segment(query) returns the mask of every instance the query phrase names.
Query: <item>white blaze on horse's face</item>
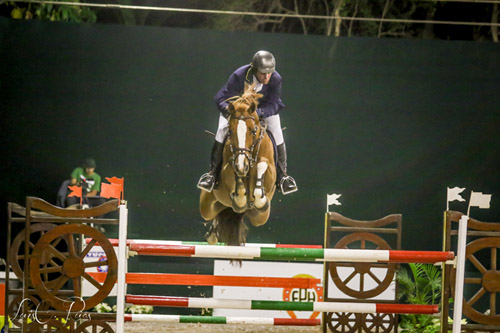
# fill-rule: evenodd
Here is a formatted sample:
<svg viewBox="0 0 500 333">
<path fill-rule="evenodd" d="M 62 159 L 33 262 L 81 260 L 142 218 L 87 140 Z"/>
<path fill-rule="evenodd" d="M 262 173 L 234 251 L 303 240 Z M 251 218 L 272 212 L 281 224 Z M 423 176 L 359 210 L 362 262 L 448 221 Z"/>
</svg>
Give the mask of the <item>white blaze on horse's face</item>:
<svg viewBox="0 0 500 333">
<path fill-rule="evenodd" d="M 247 128 L 246 123 L 244 120 L 240 120 L 239 119 L 237 128 L 238 148 L 239 148 L 243 151 L 244 151 L 246 143 L 246 136 Z M 246 164 L 245 155 L 243 154 L 239 154 L 237 158 L 237 162 L 236 165 L 239 173 L 243 175 L 245 175 L 248 170 L 248 166 Z"/>
</svg>

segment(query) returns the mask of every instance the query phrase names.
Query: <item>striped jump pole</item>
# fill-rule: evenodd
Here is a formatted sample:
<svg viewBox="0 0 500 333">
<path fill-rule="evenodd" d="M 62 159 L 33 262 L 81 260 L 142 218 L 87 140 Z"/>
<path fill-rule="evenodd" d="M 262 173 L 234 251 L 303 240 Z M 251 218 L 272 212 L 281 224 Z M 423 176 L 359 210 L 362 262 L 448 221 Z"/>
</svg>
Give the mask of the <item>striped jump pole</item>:
<svg viewBox="0 0 500 333">
<path fill-rule="evenodd" d="M 454 252 L 432 251 L 417 251 L 383 250 L 350 249 L 296 248 L 283 248 L 253 247 L 214 245 L 159 245 L 153 244 L 131 243 L 129 246 L 131 251 L 133 251 L 140 255 L 197 257 L 204 258 L 247 259 L 302 261 L 324 261 L 347 262 L 392 262 L 407 263 L 411 262 L 426 263 L 442 262 L 454 259 Z"/>
<path fill-rule="evenodd" d="M 205 298 L 194 298 L 161 296 L 127 295 L 126 302 L 138 305 L 146 305 L 176 307 L 199 308 L 219 308 L 232 309 L 263 310 L 305 311 L 320 312 L 341 312 L 364 313 L 389 313 L 422 314 L 429 314 L 438 313 L 439 309 L 438 305 L 420 305 L 398 304 L 368 303 L 326 302 L 297 302 L 277 301 L 255 300 L 239 300 L 227 299 Z"/>
<path fill-rule="evenodd" d="M 282 326 L 317 326 L 321 324 L 320 319 L 304 319 L 282 318 L 268 318 L 246 317 L 231 317 L 209 316 L 194 316 L 172 315 L 136 314 L 125 314 L 125 321 L 141 321 L 154 322 L 177 323 L 192 323 L 215 324 L 236 324 L 259 325 Z"/>
<path fill-rule="evenodd" d="M 270 277 L 234 276 L 221 276 L 211 275 L 189 274 L 146 273 L 126 273 L 125 281 L 128 284 L 163 285 L 184 285 L 207 286 L 257 287 L 282 288 L 295 288 L 306 289 L 315 288 L 321 283 L 321 279 L 307 278 L 292 278 Z M 100 283 L 104 283 L 107 273 L 94 272 L 87 273 Z"/>
<path fill-rule="evenodd" d="M 206 242 L 194 241 L 185 241 L 163 240 L 155 240 L 133 239 L 127 239 L 127 245 L 129 246 L 133 244 L 134 246 L 139 245 L 144 245 L 148 244 L 160 247 L 166 245 L 210 245 Z M 282 248 L 316 248 L 320 249 L 324 247 L 321 245 L 293 244 L 287 244 L 265 243 L 246 243 L 242 246 L 249 247 L 259 247 Z M 118 246 L 118 239 L 108 239 L 112 246 Z M 218 243 L 213 246 L 223 246 L 225 243 Z M 92 239 L 86 239 L 87 244 Z"/>
</svg>

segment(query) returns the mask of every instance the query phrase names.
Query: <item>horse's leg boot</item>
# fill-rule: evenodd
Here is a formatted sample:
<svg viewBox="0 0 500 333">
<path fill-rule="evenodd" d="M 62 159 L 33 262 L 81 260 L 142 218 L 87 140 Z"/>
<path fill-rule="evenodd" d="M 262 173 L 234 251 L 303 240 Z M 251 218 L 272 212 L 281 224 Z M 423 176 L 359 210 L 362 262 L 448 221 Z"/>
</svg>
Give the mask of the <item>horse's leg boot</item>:
<svg viewBox="0 0 500 333">
<path fill-rule="evenodd" d="M 287 156 L 285 143 L 277 146 L 278 156 L 278 163 L 277 178 L 278 186 L 281 191 L 283 195 L 286 195 L 297 191 L 298 189 L 297 185 L 293 177 L 287 175 Z"/>
<path fill-rule="evenodd" d="M 212 191 L 216 182 L 216 179 L 219 168 L 222 161 L 223 155 L 224 144 L 214 140 L 214 144 L 212 148 L 211 157 L 211 167 L 209 172 L 204 174 L 201 176 L 197 185 L 198 188 L 205 191 L 210 192 Z"/>
</svg>

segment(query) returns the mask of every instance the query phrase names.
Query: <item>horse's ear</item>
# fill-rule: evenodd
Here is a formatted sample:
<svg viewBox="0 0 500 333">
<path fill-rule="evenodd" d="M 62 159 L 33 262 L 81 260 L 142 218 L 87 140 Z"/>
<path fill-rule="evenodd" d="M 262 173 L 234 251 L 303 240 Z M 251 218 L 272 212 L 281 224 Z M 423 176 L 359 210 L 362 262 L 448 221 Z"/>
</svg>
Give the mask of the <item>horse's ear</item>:
<svg viewBox="0 0 500 333">
<path fill-rule="evenodd" d="M 229 102 L 227 107 L 230 114 L 234 113 L 234 109 L 235 111 L 233 104 L 234 103 Z"/>
<path fill-rule="evenodd" d="M 251 114 L 256 111 L 257 107 L 256 109 L 256 103 L 251 103 L 251 104 L 248 111 L 249 111 L 250 115 Z"/>
</svg>

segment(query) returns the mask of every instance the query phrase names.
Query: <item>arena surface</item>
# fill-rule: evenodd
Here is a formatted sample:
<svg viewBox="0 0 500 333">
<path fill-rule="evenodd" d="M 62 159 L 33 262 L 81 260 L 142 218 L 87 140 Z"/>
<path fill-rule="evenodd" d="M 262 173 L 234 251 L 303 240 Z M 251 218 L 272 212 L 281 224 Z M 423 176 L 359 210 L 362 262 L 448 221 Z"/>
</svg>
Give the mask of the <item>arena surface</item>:
<svg viewBox="0 0 500 333">
<path fill-rule="evenodd" d="M 213 324 L 181 324 L 163 323 L 159 322 L 155 323 L 149 322 L 126 322 L 124 333 L 165 332 L 178 332 L 182 333 L 193 332 L 233 332 L 231 333 L 240 332 L 249 333 L 272 332 L 313 332 L 317 333 L 322 332 L 321 326 L 278 326 L 256 325 L 231 325 L 227 324 L 223 325 Z M 111 327 L 115 328 L 114 323 L 110 323 Z"/>
</svg>

